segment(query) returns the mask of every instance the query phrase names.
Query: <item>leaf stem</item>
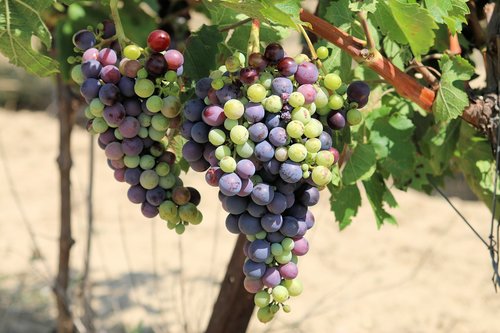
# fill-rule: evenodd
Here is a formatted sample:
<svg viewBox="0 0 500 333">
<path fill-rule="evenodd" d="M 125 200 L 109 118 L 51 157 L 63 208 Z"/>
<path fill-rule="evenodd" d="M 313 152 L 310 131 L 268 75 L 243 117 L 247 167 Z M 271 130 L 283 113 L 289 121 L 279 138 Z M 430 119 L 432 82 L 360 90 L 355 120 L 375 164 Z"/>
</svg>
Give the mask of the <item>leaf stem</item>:
<svg viewBox="0 0 500 333">
<path fill-rule="evenodd" d="M 219 32 L 226 32 L 230 30 L 234 29 L 249 22 L 253 20 L 252 18 L 246 18 L 246 19 L 224 26 L 222 26 L 219 30 Z"/>
<path fill-rule="evenodd" d="M 372 54 L 373 54 L 375 50 L 375 45 L 373 37 L 369 29 L 367 19 L 367 15 L 365 11 L 362 11 L 358 12 L 358 17 L 359 19 L 365 35 L 366 37 L 366 43 L 367 48 L 371 55 Z"/>
<path fill-rule="evenodd" d="M 310 52 L 314 62 L 315 61 L 318 67 L 322 72 L 322 73 L 326 75 L 327 74 L 320 59 L 318 57 L 315 49 L 307 33 L 302 25 L 298 24 L 297 23 L 297 27 L 303 36 L 310 51 Z"/>
<path fill-rule="evenodd" d="M 110 0 L 110 6 L 111 16 L 114 22 L 116 29 L 116 33 L 117 39 L 119 43 L 122 48 L 123 49 L 130 40 L 126 37 L 124 31 L 118 9 L 118 0 Z"/>
</svg>

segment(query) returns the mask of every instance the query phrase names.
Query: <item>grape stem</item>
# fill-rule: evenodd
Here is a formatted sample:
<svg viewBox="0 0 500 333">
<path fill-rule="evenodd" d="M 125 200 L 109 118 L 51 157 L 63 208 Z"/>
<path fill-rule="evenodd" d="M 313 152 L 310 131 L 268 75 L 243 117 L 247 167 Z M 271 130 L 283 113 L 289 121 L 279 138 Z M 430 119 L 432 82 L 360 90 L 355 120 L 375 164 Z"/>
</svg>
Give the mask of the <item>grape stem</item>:
<svg viewBox="0 0 500 333">
<path fill-rule="evenodd" d="M 124 32 L 123 26 L 121 22 L 121 20 L 118 9 L 118 0 L 110 0 L 110 8 L 111 16 L 114 22 L 116 29 L 116 34 L 118 42 L 122 48 L 123 49 L 130 41 L 126 36 Z"/>
<path fill-rule="evenodd" d="M 224 26 L 222 26 L 219 30 L 219 32 L 226 32 L 230 30 L 234 29 L 249 22 L 253 20 L 252 18 L 247 18 L 240 21 Z"/>
<path fill-rule="evenodd" d="M 250 34 L 247 47 L 247 64 L 248 62 L 249 56 L 253 53 L 259 53 L 260 51 L 260 21 L 257 19 L 253 19 L 252 22 Z"/>
<path fill-rule="evenodd" d="M 303 36 L 310 51 L 311 55 L 313 59 L 316 63 L 318 67 L 322 72 L 325 76 L 327 74 L 326 71 L 323 66 L 321 61 L 318 57 L 315 49 L 307 33 L 302 25 L 298 24 L 297 27 Z"/>
<path fill-rule="evenodd" d="M 422 74 L 423 78 L 426 82 L 430 84 L 431 88 L 435 91 L 437 91 L 438 90 L 440 86 L 439 81 L 435 75 L 430 71 L 432 70 L 437 76 L 441 76 L 441 74 L 435 69 L 429 66 L 424 66 L 421 62 L 416 60 L 417 59 L 413 59 L 411 62 L 411 66 L 407 69 L 414 69 L 421 74 Z"/>
</svg>

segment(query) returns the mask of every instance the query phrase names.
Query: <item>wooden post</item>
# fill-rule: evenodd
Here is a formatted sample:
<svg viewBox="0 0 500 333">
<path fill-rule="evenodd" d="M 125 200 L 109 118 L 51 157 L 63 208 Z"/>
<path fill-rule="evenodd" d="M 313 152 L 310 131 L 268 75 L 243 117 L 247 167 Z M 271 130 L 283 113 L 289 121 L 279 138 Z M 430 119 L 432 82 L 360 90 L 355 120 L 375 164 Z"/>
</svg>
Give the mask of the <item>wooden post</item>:
<svg viewBox="0 0 500 333">
<path fill-rule="evenodd" d="M 223 281 L 222 282 L 217 300 L 213 308 L 212 315 L 205 333 L 245 333 L 247 329 L 254 308 L 253 295 L 249 293 L 244 289 L 243 282 L 245 277 L 243 273 L 243 265 L 245 258 L 243 251 L 243 246 L 247 240 L 244 234 L 240 234 L 238 238 Z"/>
</svg>

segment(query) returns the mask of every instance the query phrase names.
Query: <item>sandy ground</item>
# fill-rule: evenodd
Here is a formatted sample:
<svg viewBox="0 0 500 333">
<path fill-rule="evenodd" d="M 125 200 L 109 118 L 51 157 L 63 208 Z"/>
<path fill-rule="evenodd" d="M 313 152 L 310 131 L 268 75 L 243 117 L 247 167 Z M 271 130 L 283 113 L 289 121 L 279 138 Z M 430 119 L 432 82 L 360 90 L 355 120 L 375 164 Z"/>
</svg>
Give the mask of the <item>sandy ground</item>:
<svg viewBox="0 0 500 333">
<path fill-rule="evenodd" d="M 308 235 L 311 245 L 311 251 L 300 260 L 300 275 L 305 287 L 304 293 L 291 301 L 292 314 L 279 314 L 271 324 L 263 325 L 253 318 L 248 332 L 306 332 L 310 333 L 409 332 L 500 332 L 500 300 L 491 283 L 491 270 L 488 252 L 440 197 L 429 197 L 413 192 L 405 193 L 394 191 L 401 207 L 394 211 L 400 226 L 385 226 L 378 232 L 367 201 L 352 226 L 340 233 L 328 208 L 328 194 L 324 193 L 320 204 L 313 208 L 317 223 Z M 215 200 L 216 190 L 206 185 L 201 175 L 191 173 L 184 177 L 186 183 L 199 188 L 203 195 L 201 206 L 206 218 L 200 226 L 190 228 L 181 237 L 167 229 L 159 219 L 147 220 L 141 216 L 138 207 L 126 200 L 126 185 L 115 181 L 100 149 L 96 152 L 95 185 L 95 231 L 91 262 L 91 276 L 96 325 L 101 332 L 202 332 L 207 321 L 236 238 L 224 230 L 224 213 Z M 58 174 L 56 166 L 58 129 L 57 121 L 44 113 L 0 111 L 0 258 L 0 332 L 50 332 L 55 313 L 50 287 L 56 269 L 58 222 Z M 77 316 L 82 313 L 76 293 L 82 270 L 86 220 L 86 189 L 88 182 L 89 136 L 84 130 L 76 128 L 73 137 L 74 168 L 72 174 L 73 230 L 76 243 L 72 253 L 72 307 Z M 485 236 L 488 232 L 489 212 L 481 203 L 452 198 L 460 210 Z M 43 260 L 33 259 L 33 246 L 26 225 L 32 228 L 42 252 Z"/>
</svg>

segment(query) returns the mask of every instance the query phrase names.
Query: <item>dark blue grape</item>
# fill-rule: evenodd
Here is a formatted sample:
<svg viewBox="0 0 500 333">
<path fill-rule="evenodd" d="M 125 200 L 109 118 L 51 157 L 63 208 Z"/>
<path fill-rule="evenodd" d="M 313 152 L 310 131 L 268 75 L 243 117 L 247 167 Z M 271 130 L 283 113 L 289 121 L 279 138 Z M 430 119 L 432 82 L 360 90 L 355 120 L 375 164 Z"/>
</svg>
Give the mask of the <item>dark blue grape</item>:
<svg viewBox="0 0 500 333">
<path fill-rule="evenodd" d="M 110 106 L 116 103 L 120 96 L 120 92 L 119 88 L 115 85 L 111 83 L 107 83 L 103 85 L 99 91 L 99 98 L 102 103 L 108 106 Z"/>
<path fill-rule="evenodd" d="M 184 117 L 188 120 L 192 122 L 197 122 L 202 120 L 202 113 L 204 109 L 206 106 L 203 100 L 201 99 L 190 99 L 185 105 L 183 111 Z"/>
<path fill-rule="evenodd" d="M 86 30 L 81 30 L 79 31 L 73 35 L 73 43 L 75 47 L 83 51 L 84 51 L 92 47 L 96 44 L 96 39 L 94 33 L 90 31 Z"/>
</svg>

